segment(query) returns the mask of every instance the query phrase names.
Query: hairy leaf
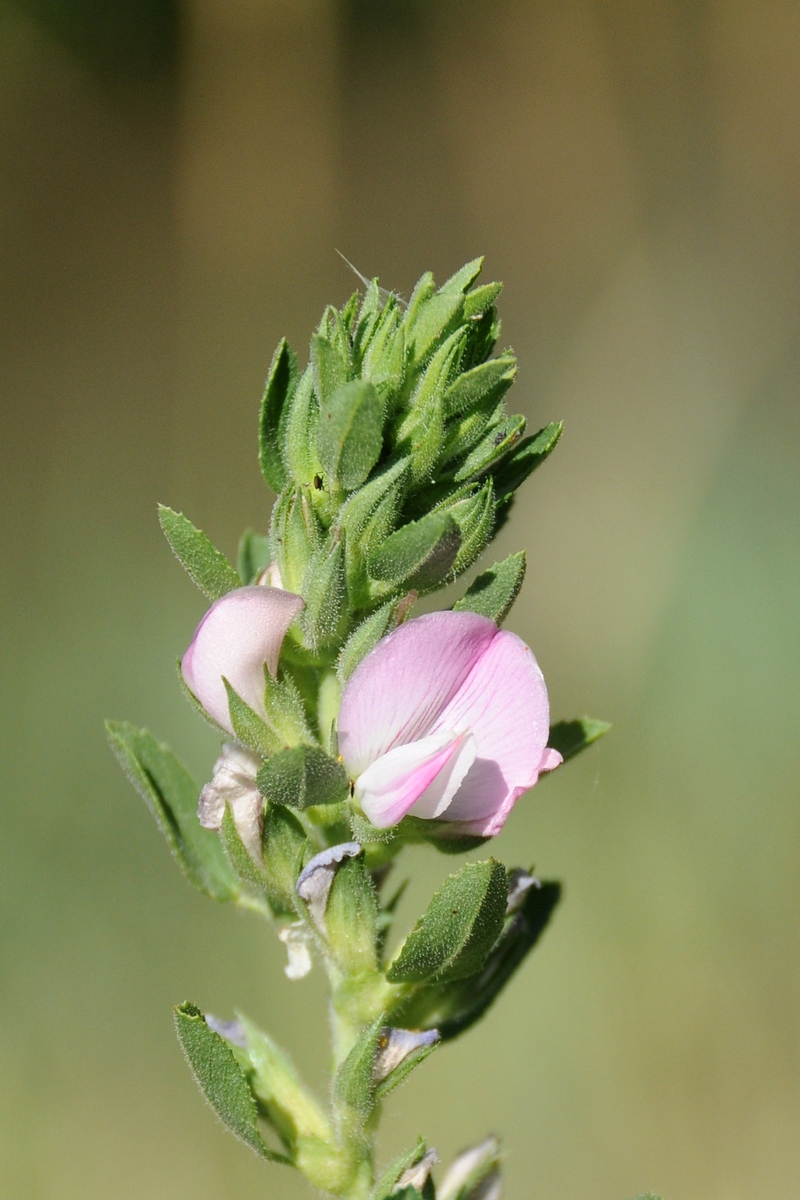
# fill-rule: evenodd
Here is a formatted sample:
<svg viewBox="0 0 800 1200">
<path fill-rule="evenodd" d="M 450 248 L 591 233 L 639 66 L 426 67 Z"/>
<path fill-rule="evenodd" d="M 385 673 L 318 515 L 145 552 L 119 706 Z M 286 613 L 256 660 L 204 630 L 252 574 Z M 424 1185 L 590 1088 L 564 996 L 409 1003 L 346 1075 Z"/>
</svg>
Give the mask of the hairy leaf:
<svg viewBox="0 0 800 1200">
<path fill-rule="evenodd" d="M 152 812 L 176 859 L 189 880 L 202 892 L 222 902 L 240 898 L 241 889 L 215 833 L 202 827 L 197 817 L 199 789 L 186 770 L 165 744 L 160 743 L 145 729 L 138 728 L 127 722 L 107 721 L 106 726 L 109 742 L 123 769 Z"/>
<path fill-rule="evenodd" d="M 214 547 L 206 535 L 198 529 L 183 514 L 159 504 L 159 521 L 173 551 L 198 587 L 213 601 L 242 585 L 239 576 L 223 554 Z"/>
<path fill-rule="evenodd" d="M 428 908 L 408 937 L 399 954 L 386 971 L 390 982 L 418 982 L 456 980 L 472 974 L 481 968 L 501 932 L 507 903 L 506 873 L 504 867 L 493 858 L 483 862 L 468 864 L 448 878 L 433 898 Z"/>
</svg>

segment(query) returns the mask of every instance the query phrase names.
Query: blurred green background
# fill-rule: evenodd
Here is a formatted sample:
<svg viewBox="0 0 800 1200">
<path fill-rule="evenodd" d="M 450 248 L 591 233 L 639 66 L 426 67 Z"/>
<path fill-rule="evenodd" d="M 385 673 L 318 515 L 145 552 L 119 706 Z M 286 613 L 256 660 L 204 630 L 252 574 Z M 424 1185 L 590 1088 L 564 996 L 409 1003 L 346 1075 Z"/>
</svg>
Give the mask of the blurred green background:
<svg viewBox="0 0 800 1200">
<path fill-rule="evenodd" d="M 107 752 L 100 723 L 106 715 L 148 724 L 206 778 L 216 746 L 178 694 L 174 665 L 205 606 L 159 534 L 155 502 L 183 509 L 231 554 L 242 526 L 266 527 L 269 505 L 255 462 L 255 423 L 261 384 L 275 343 L 284 332 L 301 351 L 326 301 L 342 302 L 355 282 L 334 249 L 404 294 L 427 267 L 443 277 L 482 251 L 490 278 L 504 278 L 504 336 L 521 357 L 515 400 L 534 426 L 563 417 L 567 431 L 556 456 L 528 485 L 496 552 L 528 549 L 529 580 L 509 622 L 537 651 L 558 717 L 587 712 L 615 722 L 609 739 L 523 800 L 496 846 L 499 857 L 566 880 L 565 901 L 544 943 L 482 1026 L 438 1055 L 389 1102 L 382 1147 L 387 1157 L 423 1131 L 445 1157 L 493 1129 L 506 1136 L 508 1200 L 622 1200 L 650 1187 L 672 1200 L 795 1199 L 800 1175 L 800 737 L 800 469 L 800 8 L 791 0 L 97 0 L 1 0 L 0 18 L 0 344 L 2 348 L 2 780 L 0 1008 L 0 1194 L 12 1200 L 209 1200 L 307 1196 L 303 1181 L 261 1164 L 217 1125 L 195 1091 L 172 1033 L 170 1007 L 187 997 L 224 1016 L 239 1005 L 287 1044 L 315 1080 L 326 1042 L 320 972 L 293 986 L 282 976 L 282 951 L 257 920 L 212 906 L 182 882 L 150 818 Z M 403 916 L 408 923 L 452 863 L 420 849 Z"/>
</svg>

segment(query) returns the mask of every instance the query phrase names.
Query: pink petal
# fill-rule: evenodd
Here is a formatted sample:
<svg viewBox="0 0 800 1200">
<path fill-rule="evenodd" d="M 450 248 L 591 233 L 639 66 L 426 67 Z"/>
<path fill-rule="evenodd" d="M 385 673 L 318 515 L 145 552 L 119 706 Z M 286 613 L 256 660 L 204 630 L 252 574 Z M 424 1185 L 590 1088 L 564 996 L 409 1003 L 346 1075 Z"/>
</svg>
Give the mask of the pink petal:
<svg viewBox="0 0 800 1200">
<path fill-rule="evenodd" d="M 518 797 L 537 782 L 549 731 L 549 704 L 544 680 L 532 652 L 520 638 L 508 631 L 499 631 L 432 729 L 471 730 L 477 744 L 477 757 L 447 809 L 440 814 L 445 820 L 464 821 L 478 824 L 482 833 L 493 834 L 499 831 Z"/>
<path fill-rule="evenodd" d="M 499 633 L 490 619 L 466 612 L 437 612 L 410 620 L 378 643 L 353 672 L 345 687 L 338 722 L 339 750 L 350 776 L 355 779 L 374 762 L 393 748 L 418 740 L 428 734 L 482 655 Z"/>
<path fill-rule="evenodd" d="M 539 772 L 542 773 L 550 772 L 554 770 L 563 763 L 563 755 L 553 748 L 546 747 L 544 751 L 539 767 Z"/>
<path fill-rule="evenodd" d="M 214 603 L 198 626 L 191 644 L 183 657 L 181 669 L 186 684 L 212 718 L 220 725 L 232 733 L 227 696 L 223 681 L 223 675 L 239 695 L 257 712 L 264 716 L 264 663 L 274 677 L 276 672 L 282 643 L 289 626 L 304 606 L 303 600 L 292 593 L 271 587 L 253 585 L 233 590 Z"/>
<path fill-rule="evenodd" d="M 355 796 L 369 820 L 378 828 L 388 827 L 398 823 L 428 791 L 438 792 L 436 787 L 440 776 L 444 777 L 438 793 L 439 800 L 445 792 L 449 797 L 455 789 L 474 758 L 474 747 L 465 746 L 465 739 L 448 730 L 442 730 L 436 735 L 422 738 L 404 745 L 394 747 L 371 764 L 358 778 L 355 789 Z M 465 759 L 462 771 L 449 769 L 455 760 Z M 431 799 L 435 805 L 437 796 L 433 795 Z"/>
</svg>

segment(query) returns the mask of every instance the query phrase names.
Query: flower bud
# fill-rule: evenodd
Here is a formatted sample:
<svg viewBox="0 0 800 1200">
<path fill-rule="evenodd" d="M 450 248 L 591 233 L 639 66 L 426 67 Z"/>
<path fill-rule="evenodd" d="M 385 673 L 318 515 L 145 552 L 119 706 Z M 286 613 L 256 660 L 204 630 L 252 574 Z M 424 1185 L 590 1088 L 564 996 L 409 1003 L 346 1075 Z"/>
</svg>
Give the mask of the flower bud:
<svg viewBox="0 0 800 1200">
<path fill-rule="evenodd" d="M 502 1193 L 499 1159 L 500 1147 L 497 1137 L 489 1137 L 482 1143 L 459 1154 L 447 1172 L 438 1190 L 439 1200 L 500 1200 Z"/>
<path fill-rule="evenodd" d="M 377 1084 L 385 1080 L 400 1066 L 414 1054 L 434 1047 L 441 1039 L 438 1030 L 414 1031 L 385 1026 L 381 1031 L 374 1060 L 372 1077 L 373 1083 Z"/>
<path fill-rule="evenodd" d="M 437 1151 L 432 1148 L 415 1164 L 402 1173 L 392 1193 L 402 1192 L 406 1188 L 412 1187 L 421 1193 L 428 1180 L 432 1169 L 440 1160 Z"/>
<path fill-rule="evenodd" d="M 355 842 L 350 842 L 327 848 L 312 858 L 298 878 L 296 888 L 297 893 L 306 904 L 312 921 L 321 934 L 326 935 L 325 915 L 330 891 L 337 871 L 344 859 L 358 856 L 361 852 L 361 845 Z"/>
</svg>

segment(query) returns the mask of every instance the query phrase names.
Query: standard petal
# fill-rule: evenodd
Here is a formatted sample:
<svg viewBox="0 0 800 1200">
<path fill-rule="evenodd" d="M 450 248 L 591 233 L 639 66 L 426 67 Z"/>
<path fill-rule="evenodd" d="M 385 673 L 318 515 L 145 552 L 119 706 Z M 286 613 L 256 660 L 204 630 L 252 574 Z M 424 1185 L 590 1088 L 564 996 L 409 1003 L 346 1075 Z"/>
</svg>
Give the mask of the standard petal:
<svg viewBox="0 0 800 1200">
<path fill-rule="evenodd" d="M 433 729 L 471 730 L 477 744 L 477 757 L 447 809 L 440 814 L 445 820 L 471 822 L 472 830 L 487 835 L 499 832 L 517 798 L 537 782 L 549 731 L 549 704 L 543 676 L 529 647 L 517 635 L 500 630 L 459 690 L 442 712 Z"/>
<path fill-rule="evenodd" d="M 339 752 L 351 777 L 356 778 L 374 762 L 393 748 L 426 737 L 443 712 L 499 632 L 491 620 L 469 612 L 436 612 L 409 621 L 381 640 L 359 665 L 348 680 L 343 696 L 338 725 Z"/>
<path fill-rule="evenodd" d="M 264 663 L 275 676 L 281 648 L 287 630 L 305 604 L 300 597 L 277 588 L 253 585 L 229 592 L 212 606 L 198 626 L 191 644 L 183 657 L 181 669 L 186 684 L 212 718 L 220 725 L 232 733 L 227 696 L 223 681 L 224 676 L 237 693 L 259 714 L 264 715 Z"/>
<path fill-rule="evenodd" d="M 445 775 L 445 789 L 451 773 L 447 769 L 453 759 L 459 757 L 466 740 L 450 730 L 440 730 L 437 734 L 395 747 L 379 758 L 358 777 L 355 787 L 355 796 L 369 820 L 378 828 L 390 827 L 400 821 L 415 805 L 441 774 Z"/>
</svg>

